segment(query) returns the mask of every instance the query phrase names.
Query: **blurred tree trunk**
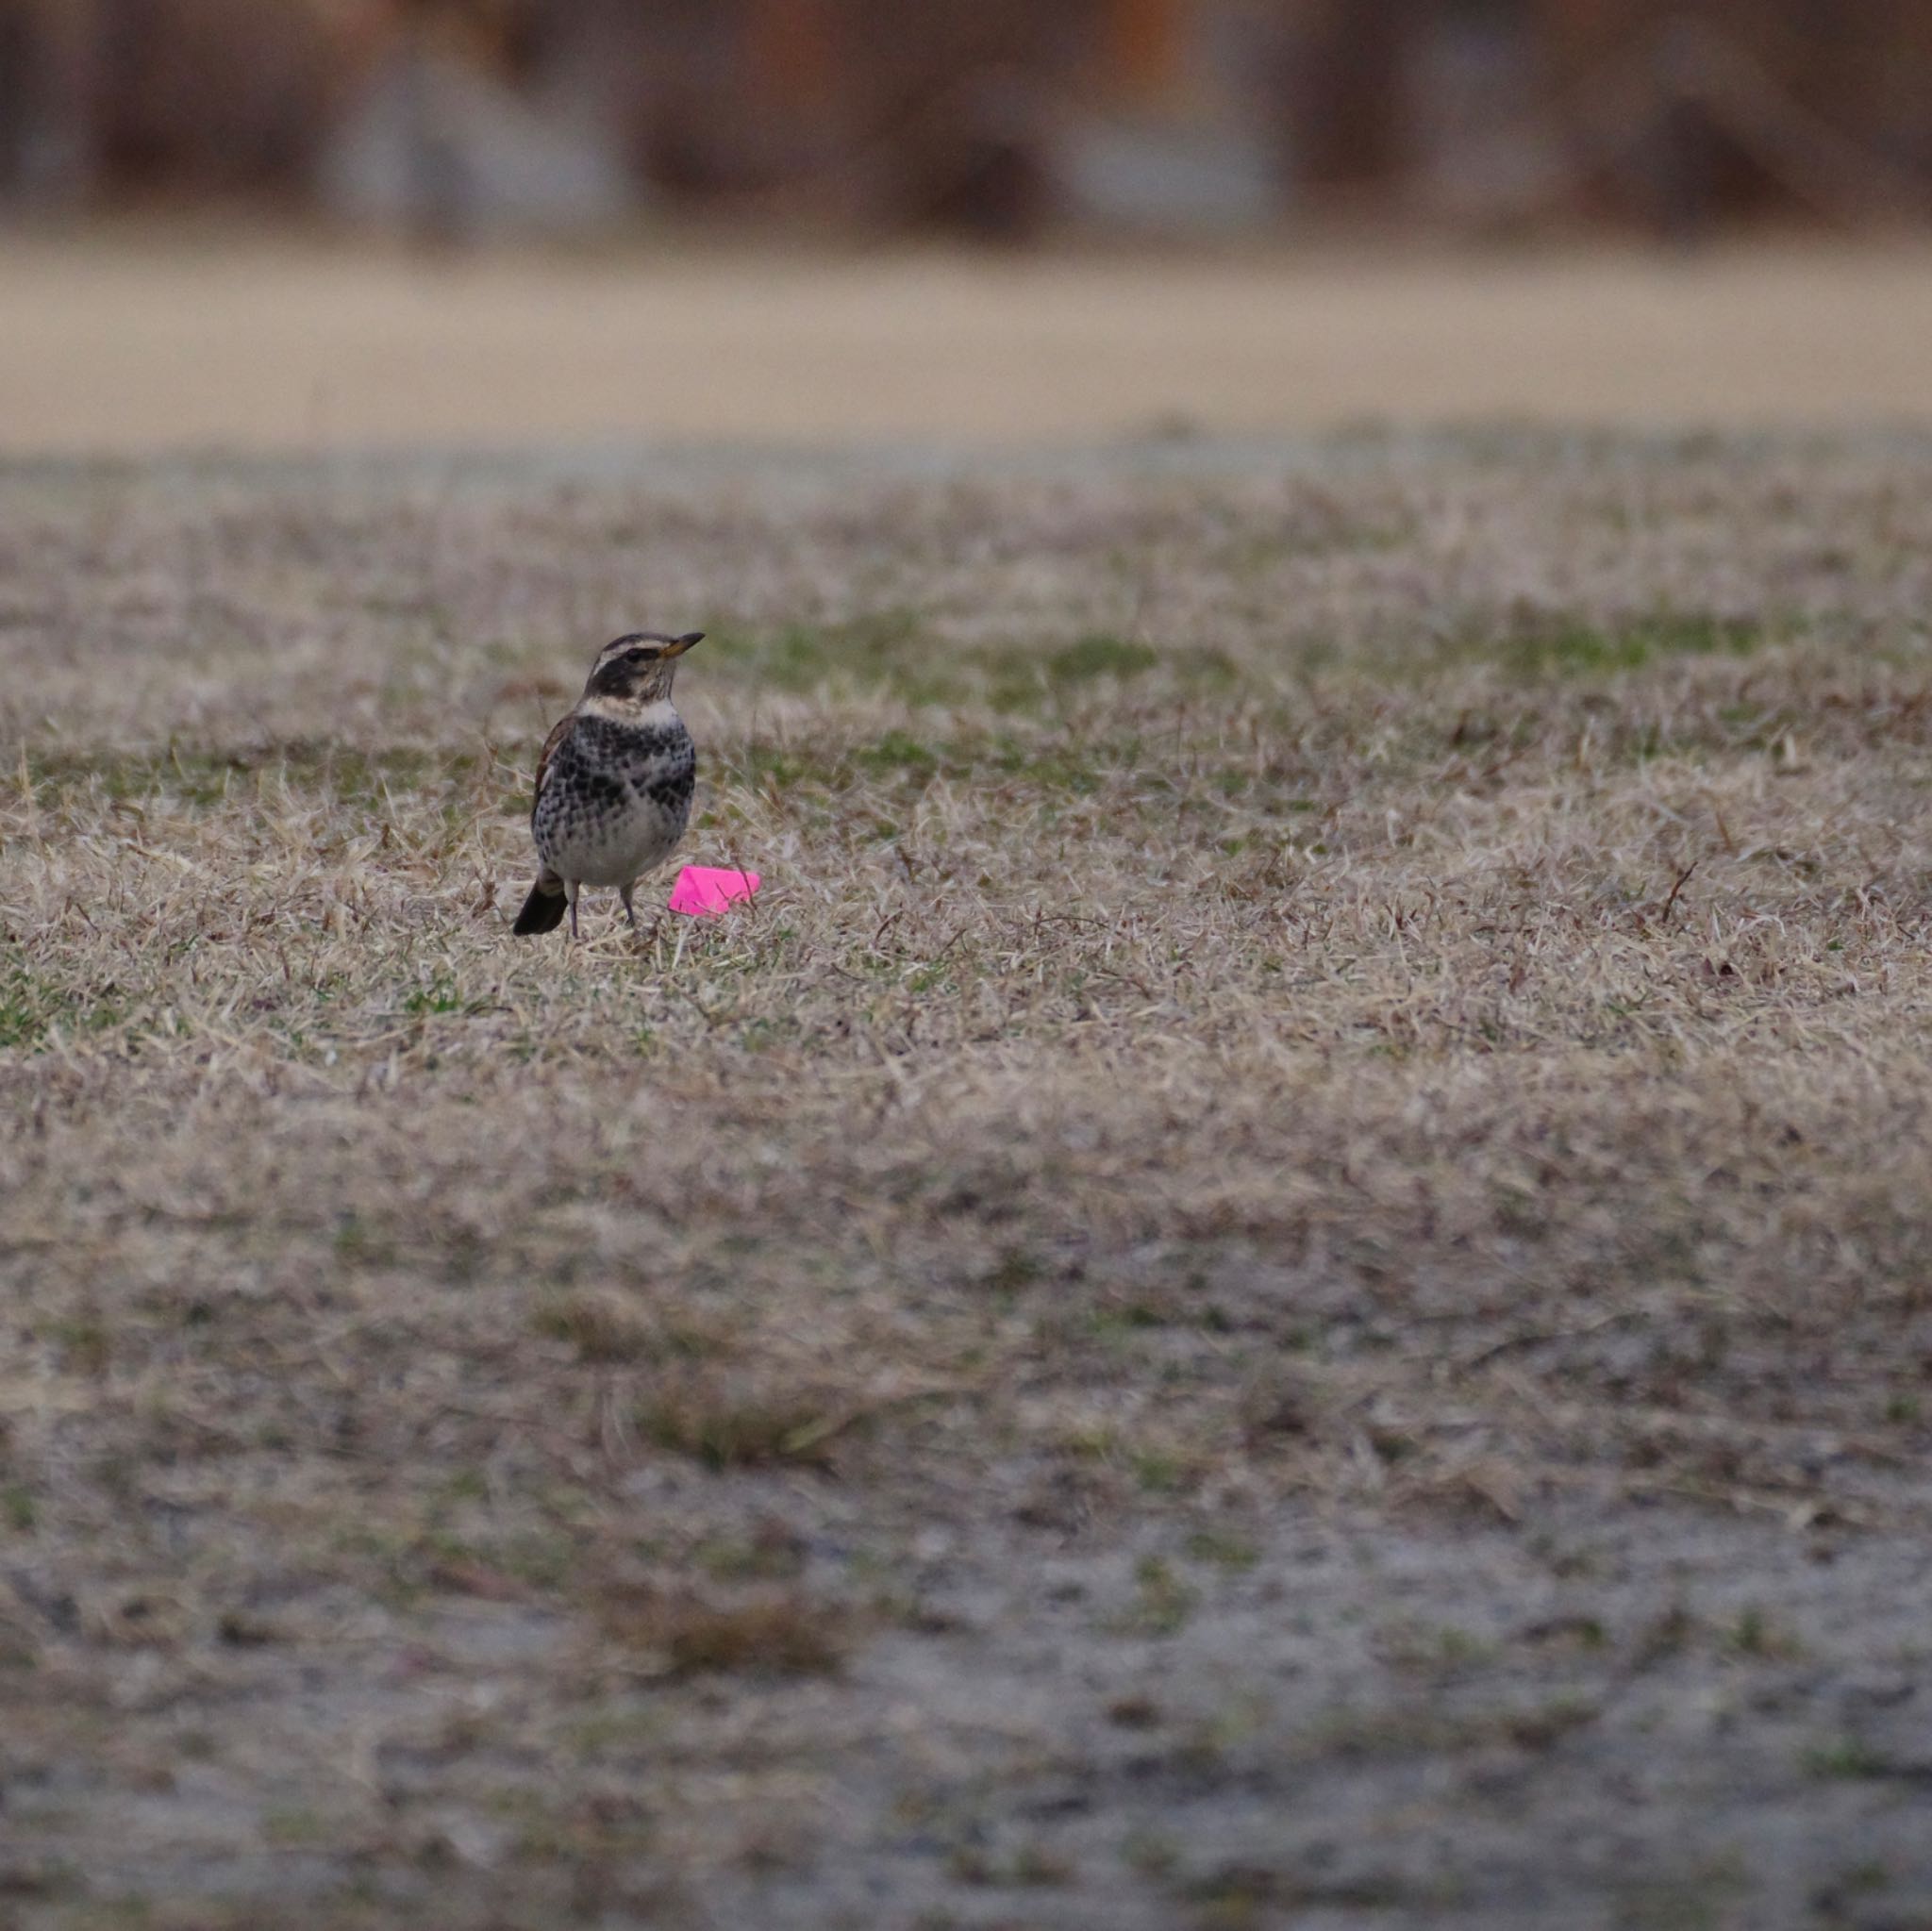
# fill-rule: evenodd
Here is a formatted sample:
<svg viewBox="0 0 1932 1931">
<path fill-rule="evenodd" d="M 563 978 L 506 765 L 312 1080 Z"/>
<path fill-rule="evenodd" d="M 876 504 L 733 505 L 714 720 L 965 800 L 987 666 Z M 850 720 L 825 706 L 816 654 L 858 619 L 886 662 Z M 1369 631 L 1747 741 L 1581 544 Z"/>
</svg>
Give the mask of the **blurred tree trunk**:
<svg viewBox="0 0 1932 1931">
<path fill-rule="evenodd" d="M 809 119 L 824 112 L 838 92 L 838 42 L 833 10 L 826 0 L 753 0 L 746 24 L 745 44 L 751 96 L 762 108 L 774 108 L 789 119 Z"/>
<path fill-rule="evenodd" d="M 458 246 L 473 237 L 475 225 L 468 175 L 450 131 L 443 124 L 438 81 L 439 63 L 453 57 L 455 41 L 463 25 L 461 0 L 402 0 L 402 35 L 399 57 L 407 131 L 410 235 L 420 247 L 435 249 Z"/>
<path fill-rule="evenodd" d="M 1901 149 L 1907 165 L 1932 185 L 1932 8 L 1924 0 L 1893 0 L 1893 32 L 1900 57 L 1889 72 L 1890 92 Z"/>
<path fill-rule="evenodd" d="M 87 199 L 96 186 L 102 120 L 99 10 L 93 0 L 13 0 L 0 7 L 0 191 L 43 207 L 71 207 Z"/>
<path fill-rule="evenodd" d="M 1188 0 L 1109 0 L 1108 14 L 1108 70 L 1113 86 L 1123 98 L 1137 105 L 1157 107 L 1171 101 L 1181 86 Z"/>
<path fill-rule="evenodd" d="M 1411 0 L 1329 0 L 1307 20 L 1300 40 L 1296 93 L 1297 145 L 1303 180 L 1313 189 L 1348 190 L 1388 187 L 1404 166 L 1401 93 L 1406 40 L 1415 22 Z"/>
</svg>

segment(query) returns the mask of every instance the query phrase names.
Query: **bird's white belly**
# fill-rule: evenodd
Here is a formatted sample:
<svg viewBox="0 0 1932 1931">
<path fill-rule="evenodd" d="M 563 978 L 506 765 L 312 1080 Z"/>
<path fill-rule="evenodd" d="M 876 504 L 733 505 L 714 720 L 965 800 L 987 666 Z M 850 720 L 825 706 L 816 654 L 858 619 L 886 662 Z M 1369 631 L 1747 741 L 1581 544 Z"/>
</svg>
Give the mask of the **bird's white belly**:
<svg viewBox="0 0 1932 1931">
<path fill-rule="evenodd" d="M 575 824 L 561 839 L 544 841 L 543 858 L 562 878 L 591 887 L 619 887 L 627 885 L 669 857 L 681 838 L 683 825 L 663 812 L 644 807 L 613 819 Z"/>
</svg>

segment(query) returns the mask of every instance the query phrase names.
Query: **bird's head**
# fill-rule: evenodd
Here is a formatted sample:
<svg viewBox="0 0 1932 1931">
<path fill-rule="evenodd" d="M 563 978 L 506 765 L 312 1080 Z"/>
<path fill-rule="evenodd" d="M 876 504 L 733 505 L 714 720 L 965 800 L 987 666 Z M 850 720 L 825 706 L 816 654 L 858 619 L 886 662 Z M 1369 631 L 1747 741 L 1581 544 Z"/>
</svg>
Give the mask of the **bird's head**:
<svg viewBox="0 0 1932 1931">
<path fill-rule="evenodd" d="M 605 645 L 599 653 L 585 687 L 585 695 L 633 703 L 644 703 L 670 697 L 677 658 L 703 639 L 702 631 L 675 636 L 643 632 L 625 635 Z"/>
</svg>

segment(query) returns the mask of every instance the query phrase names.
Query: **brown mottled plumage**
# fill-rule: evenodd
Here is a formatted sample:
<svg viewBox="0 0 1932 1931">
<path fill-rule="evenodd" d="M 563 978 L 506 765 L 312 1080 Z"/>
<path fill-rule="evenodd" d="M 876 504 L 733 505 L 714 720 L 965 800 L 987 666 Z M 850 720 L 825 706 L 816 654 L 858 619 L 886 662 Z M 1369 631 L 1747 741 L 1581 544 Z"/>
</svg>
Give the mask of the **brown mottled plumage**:
<svg viewBox="0 0 1932 1931">
<path fill-rule="evenodd" d="M 555 930 L 569 909 L 573 937 L 577 934 L 577 897 L 582 886 L 616 886 L 632 926 L 636 924 L 632 896 L 638 878 L 671 857 L 688 824 L 695 773 L 695 747 L 670 698 L 676 658 L 701 640 L 703 632 L 675 636 L 640 632 L 617 639 L 600 651 L 577 706 L 550 731 L 539 757 L 531 821 L 541 871 L 512 929 L 520 936 Z"/>
</svg>

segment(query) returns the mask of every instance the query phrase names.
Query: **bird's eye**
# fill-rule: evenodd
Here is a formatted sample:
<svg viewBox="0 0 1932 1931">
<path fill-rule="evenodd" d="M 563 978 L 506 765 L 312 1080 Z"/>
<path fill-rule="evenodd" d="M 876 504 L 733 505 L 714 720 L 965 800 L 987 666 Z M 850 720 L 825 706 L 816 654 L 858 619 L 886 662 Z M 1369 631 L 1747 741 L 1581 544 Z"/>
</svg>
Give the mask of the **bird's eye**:
<svg viewBox="0 0 1932 1931">
<path fill-rule="evenodd" d="M 625 655 L 625 661 L 636 664 L 645 661 L 650 653 L 642 648 L 635 648 L 628 651 Z"/>
</svg>

